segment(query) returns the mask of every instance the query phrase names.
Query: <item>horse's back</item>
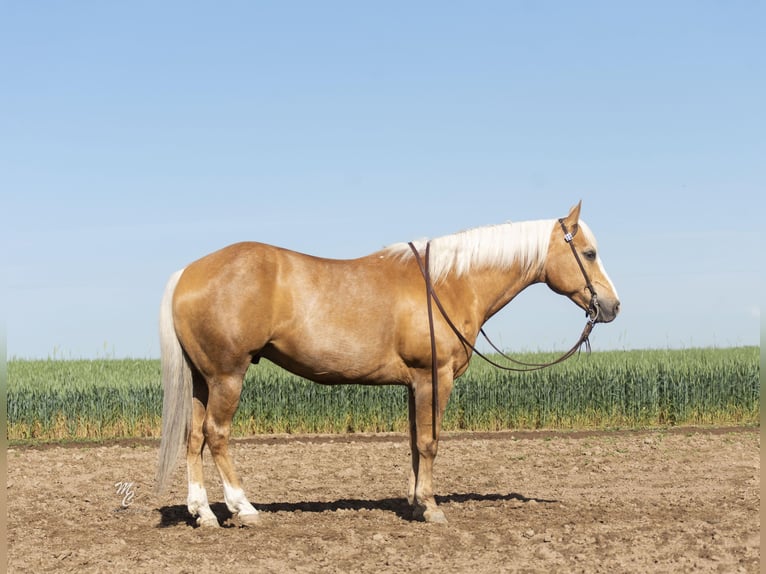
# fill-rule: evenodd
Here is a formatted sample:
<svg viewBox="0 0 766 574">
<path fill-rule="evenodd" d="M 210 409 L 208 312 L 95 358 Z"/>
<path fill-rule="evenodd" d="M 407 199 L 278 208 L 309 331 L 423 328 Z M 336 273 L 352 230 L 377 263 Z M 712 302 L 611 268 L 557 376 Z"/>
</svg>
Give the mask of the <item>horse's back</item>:
<svg viewBox="0 0 766 574">
<path fill-rule="evenodd" d="M 402 280 L 401 264 L 381 252 L 357 259 L 346 260 L 319 258 L 263 243 L 245 242 L 231 245 L 197 260 L 185 269 L 177 287 L 174 302 L 176 330 L 187 353 L 209 370 L 215 370 L 221 362 L 242 369 L 253 359 L 263 356 L 303 376 L 325 382 L 346 382 L 362 380 L 398 361 L 396 350 L 397 324 L 408 308 L 406 282 Z"/>
</svg>

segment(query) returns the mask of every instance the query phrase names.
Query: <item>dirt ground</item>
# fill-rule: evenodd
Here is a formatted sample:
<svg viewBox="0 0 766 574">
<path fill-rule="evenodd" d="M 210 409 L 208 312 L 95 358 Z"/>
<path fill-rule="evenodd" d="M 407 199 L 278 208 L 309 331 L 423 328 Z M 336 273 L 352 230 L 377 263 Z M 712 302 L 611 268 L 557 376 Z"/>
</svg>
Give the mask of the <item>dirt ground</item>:
<svg viewBox="0 0 766 574">
<path fill-rule="evenodd" d="M 198 529 L 185 510 L 185 470 L 180 464 L 170 492 L 160 497 L 152 492 L 158 445 L 155 441 L 92 446 L 72 445 L 41 448 L 13 447 L 8 450 L 8 534 L 9 572 L 398 572 L 416 571 L 489 573 L 502 572 L 758 572 L 760 555 L 760 437 L 758 429 L 684 430 L 673 432 L 573 434 L 528 433 L 456 434 L 442 440 L 435 470 L 435 486 L 449 523 L 444 525 L 413 522 L 404 498 L 410 456 L 405 435 L 377 435 L 266 437 L 236 441 L 232 450 L 250 499 L 262 513 L 259 527 L 240 528 L 224 507 L 221 486 L 209 456 L 205 460 L 209 496 L 224 528 Z"/>
</svg>

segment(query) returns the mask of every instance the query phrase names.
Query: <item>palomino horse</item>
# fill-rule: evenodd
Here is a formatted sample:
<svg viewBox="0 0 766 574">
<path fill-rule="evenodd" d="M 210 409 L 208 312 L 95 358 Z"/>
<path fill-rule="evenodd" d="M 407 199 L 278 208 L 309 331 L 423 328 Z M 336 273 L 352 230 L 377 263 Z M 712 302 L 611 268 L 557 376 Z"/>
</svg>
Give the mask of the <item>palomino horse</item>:
<svg viewBox="0 0 766 574">
<path fill-rule="evenodd" d="M 408 386 L 412 463 L 407 496 L 415 517 L 430 522 L 445 522 L 444 514 L 437 506 L 432 485 L 432 473 L 442 417 L 456 377 L 467 370 L 474 343 L 482 325 L 527 286 L 541 281 L 591 314 L 592 321 L 609 322 L 618 314 L 620 304 L 614 287 L 601 264 L 592 232 L 579 220 L 580 203 L 565 218 L 511 223 L 474 229 L 431 240 L 428 267 L 431 283 L 447 315 L 463 337 L 462 342 L 440 313 L 435 313 L 429 330 L 424 277 L 414 252 L 425 253 L 426 241 L 398 244 L 353 261 L 323 259 L 260 243 L 237 243 L 200 259 L 170 277 L 162 300 L 160 320 L 164 396 L 162 435 L 157 479 L 158 491 L 165 485 L 185 444 L 188 476 L 188 509 L 201 526 L 219 526 L 210 507 L 203 481 L 202 450 L 207 443 L 222 480 L 226 506 L 245 525 L 257 523 L 258 512 L 246 497 L 228 451 L 231 424 L 248 366 L 263 357 L 298 375 L 323 384 L 395 384 Z M 435 377 L 439 388 L 431 389 Z"/>
</svg>

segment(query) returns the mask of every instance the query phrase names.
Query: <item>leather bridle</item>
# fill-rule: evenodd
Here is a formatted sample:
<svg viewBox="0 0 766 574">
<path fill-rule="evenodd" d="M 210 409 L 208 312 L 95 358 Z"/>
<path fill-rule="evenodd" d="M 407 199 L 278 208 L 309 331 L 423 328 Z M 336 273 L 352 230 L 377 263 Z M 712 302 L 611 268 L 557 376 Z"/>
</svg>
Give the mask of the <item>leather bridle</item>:
<svg viewBox="0 0 766 574">
<path fill-rule="evenodd" d="M 571 248 L 572 252 L 579 267 L 586 281 L 586 288 L 591 292 L 591 298 L 586 316 L 589 318 L 589 322 L 595 323 L 599 315 L 600 310 L 596 291 L 591 282 L 573 242 L 574 237 L 579 229 L 579 226 L 576 226 L 574 233 L 570 233 L 567 228 L 563 218 L 558 220 L 564 234 L 564 238 Z"/>
<path fill-rule="evenodd" d="M 407 243 L 413 252 L 425 281 L 427 297 L 427 308 L 429 324 L 432 364 L 432 399 L 433 437 L 436 441 L 436 424 L 439 411 L 438 388 L 438 372 L 436 346 L 432 302 L 436 305 L 446 322 L 464 346 L 493 366 L 506 371 L 525 372 L 539 370 L 563 362 L 579 351 L 582 345 L 586 345 L 586 351 L 590 352 L 589 336 L 598 318 L 600 311 L 597 295 L 573 242 L 574 237 L 579 229 L 578 225 L 573 233 L 568 230 L 563 218 L 558 220 L 564 234 L 564 238 L 571 248 L 576 261 L 586 281 L 586 287 L 592 295 L 586 312 L 587 322 L 577 342 L 567 351 L 555 360 L 545 363 L 529 363 L 517 360 L 505 354 L 489 339 L 484 330 L 480 327 L 480 332 L 494 350 L 504 358 L 522 367 L 514 367 L 500 364 L 478 351 L 475 347 L 460 331 L 449 317 L 439 298 L 435 293 L 429 270 L 430 250 L 431 241 L 426 242 L 425 254 L 423 258 L 412 242 Z"/>
</svg>

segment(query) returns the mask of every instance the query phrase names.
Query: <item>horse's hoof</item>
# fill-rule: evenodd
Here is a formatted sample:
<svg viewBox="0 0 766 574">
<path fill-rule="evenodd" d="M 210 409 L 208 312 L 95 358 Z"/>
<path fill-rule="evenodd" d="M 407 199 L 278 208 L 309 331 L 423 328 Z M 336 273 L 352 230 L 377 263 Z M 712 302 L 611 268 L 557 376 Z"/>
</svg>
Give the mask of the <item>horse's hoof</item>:
<svg viewBox="0 0 766 574">
<path fill-rule="evenodd" d="M 423 519 L 428 523 L 447 523 L 447 519 L 442 510 L 438 509 L 428 509 L 423 512 Z"/>
<path fill-rule="evenodd" d="M 196 521 L 198 526 L 204 528 L 219 528 L 220 525 L 216 517 L 205 517 L 199 516 Z"/>
<path fill-rule="evenodd" d="M 446 517 L 441 509 L 437 508 L 431 508 L 415 507 L 413 511 L 413 518 L 416 520 L 420 520 L 429 523 L 447 523 Z"/>
<path fill-rule="evenodd" d="M 260 522 L 260 513 L 255 513 L 241 514 L 241 513 L 237 515 L 239 522 L 240 526 L 247 527 L 257 526 Z"/>
</svg>

